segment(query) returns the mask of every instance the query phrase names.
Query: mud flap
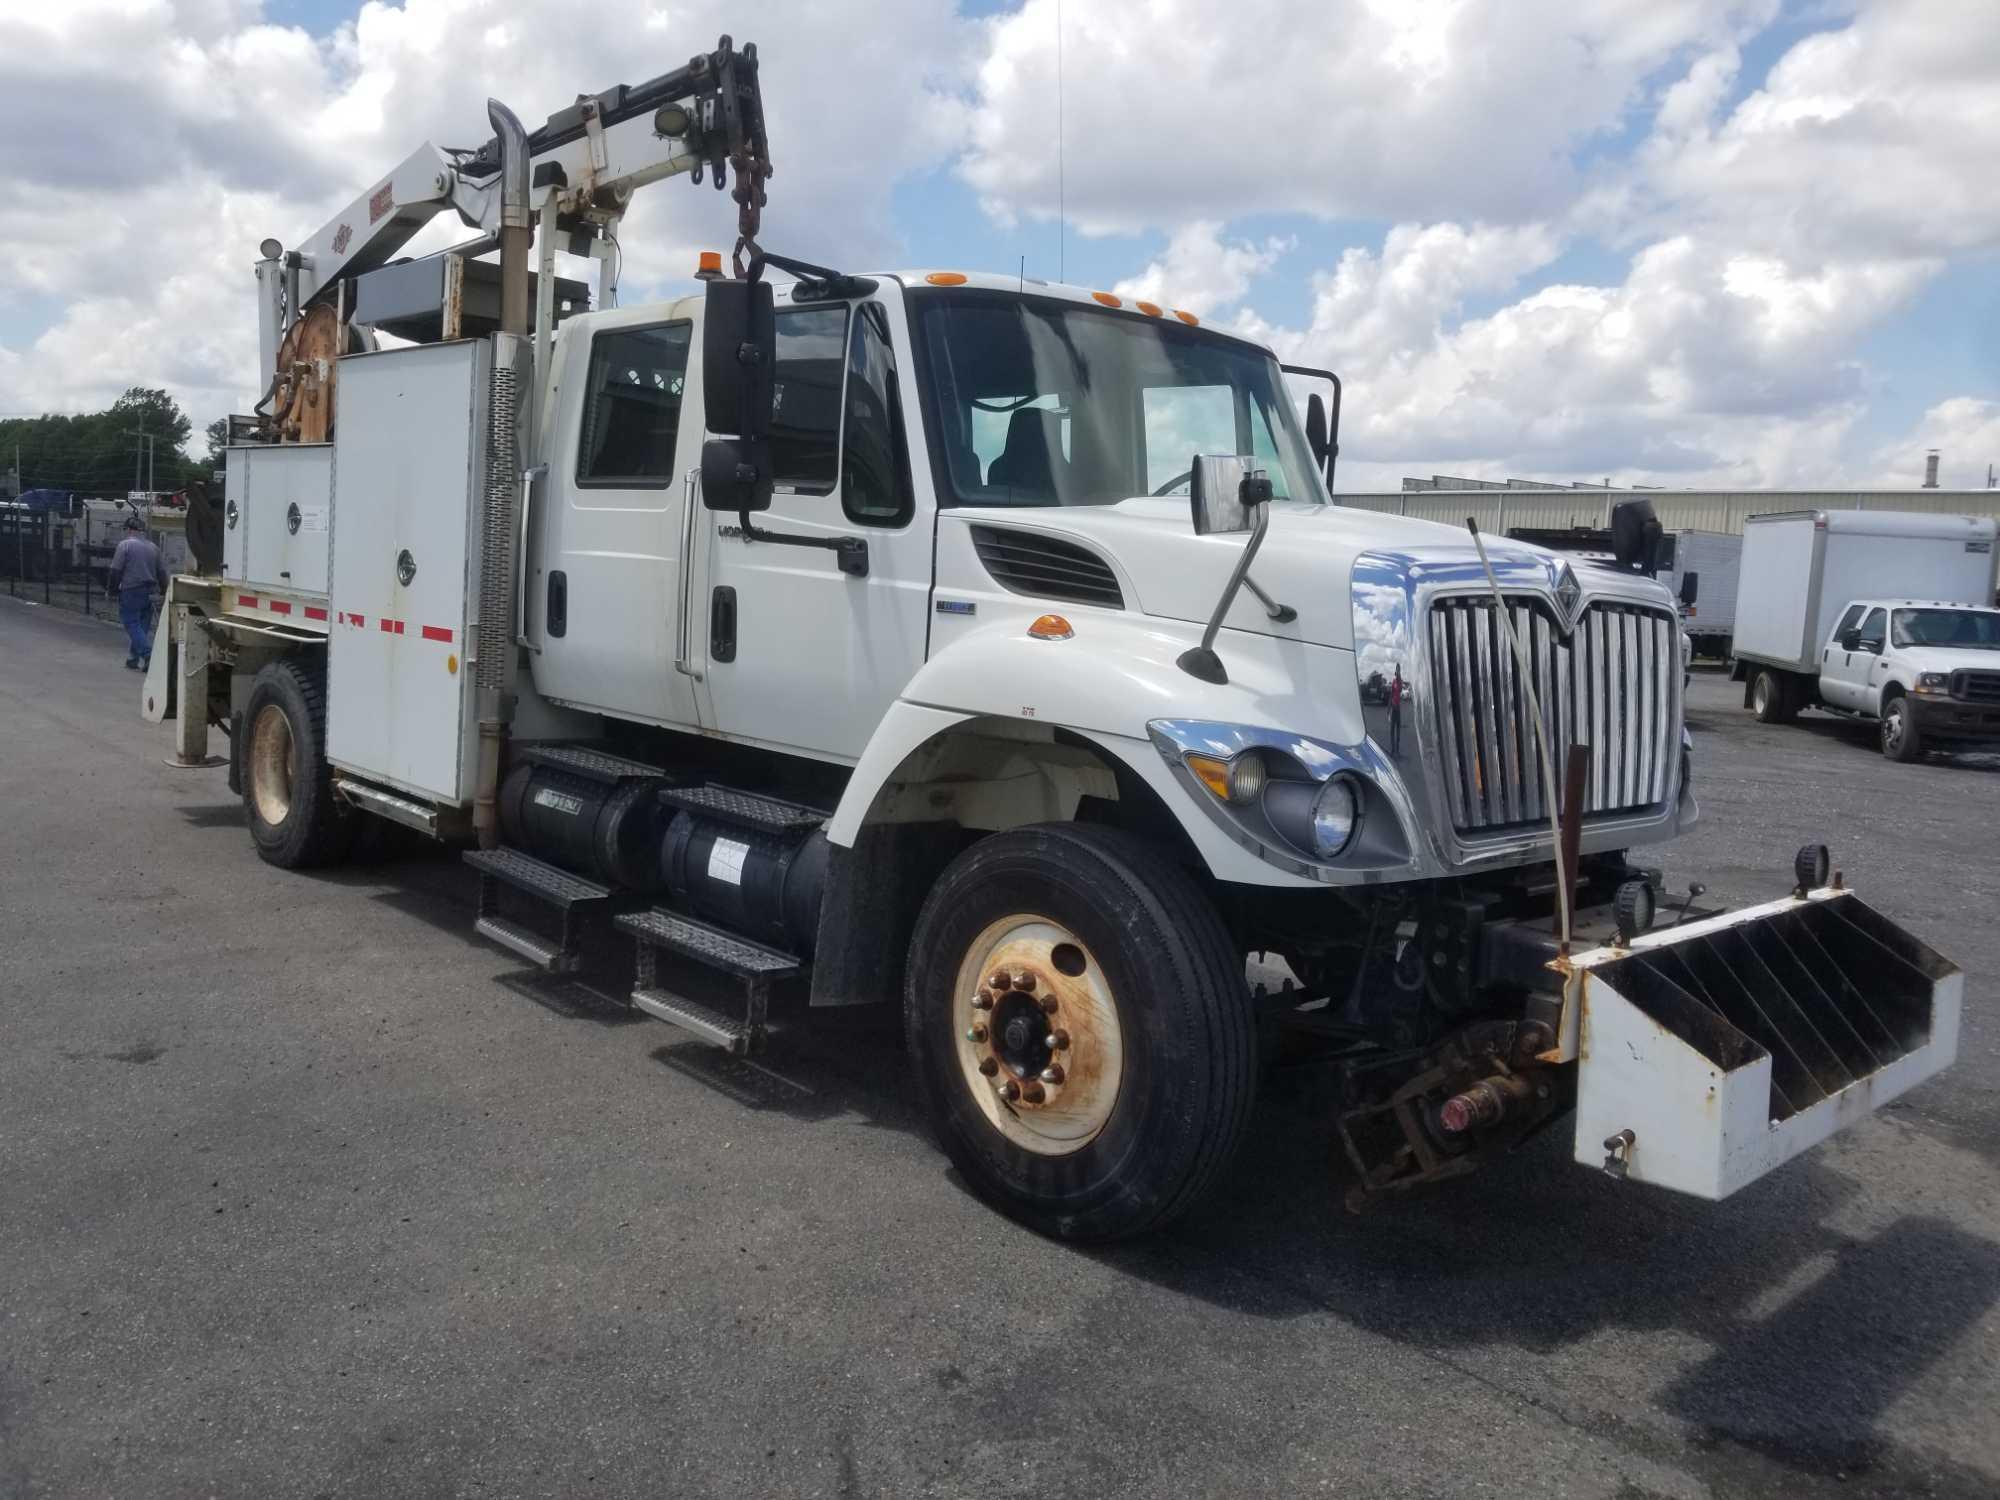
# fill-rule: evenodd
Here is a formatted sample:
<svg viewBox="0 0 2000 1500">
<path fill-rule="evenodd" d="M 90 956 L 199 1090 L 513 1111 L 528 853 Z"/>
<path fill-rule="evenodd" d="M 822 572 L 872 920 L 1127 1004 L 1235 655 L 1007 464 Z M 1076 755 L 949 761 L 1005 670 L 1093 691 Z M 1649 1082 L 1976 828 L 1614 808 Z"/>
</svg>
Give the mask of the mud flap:
<svg viewBox="0 0 2000 1500">
<path fill-rule="evenodd" d="M 1573 961 L 1580 1009 L 1575 1159 L 1630 1178 L 1712 1200 L 1727 1196 L 1945 1068 L 1956 1056 L 1963 987 L 1961 970 L 1845 890 L 1828 889 L 1638 937 L 1630 947 L 1599 948 Z"/>
</svg>

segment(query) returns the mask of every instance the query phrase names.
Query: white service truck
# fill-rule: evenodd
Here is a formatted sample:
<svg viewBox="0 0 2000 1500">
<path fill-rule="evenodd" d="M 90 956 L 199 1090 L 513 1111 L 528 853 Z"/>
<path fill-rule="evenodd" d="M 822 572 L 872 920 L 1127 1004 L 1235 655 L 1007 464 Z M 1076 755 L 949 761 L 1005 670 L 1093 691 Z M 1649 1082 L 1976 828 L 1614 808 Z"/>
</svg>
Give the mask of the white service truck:
<svg viewBox="0 0 2000 1500">
<path fill-rule="evenodd" d="M 1788 722 L 1807 706 L 1877 723 L 1882 754 L 1898 761 L 1915 761 L 1928 751 L 2000 745 L 2000 612 L 1993 609 L 1996 522 L 1988 518 L 1912 513 L 1829 510 L 1756 515 L 1746 521 L 1733 674 L 1745 684 L 1745 703 L 1763 723 Z"/>
<path fill-rule="evenodd" d="M 651 82 L 582 99 L 531 133 L 494 104 L 495 139 L 471 154 L 422 150 L 296 251 L 268 241 L 258 270 L 270 391 L 228 459 L 222 546 L 169 591 L 170 640 L 144 684 L 146 713 L 177 718 L 177 761 L 198 764 L 221 727 L 256 849 L 280 871 L 337 861 L 371 816 L 463 842 L 480 884 L 476 931 L 548 971 L 626 965 L 631 1005 L 736 1053 L 759 1047 L 771 1017 L 854 1003 L 901 1004 L 910 1077 L 964 1178 L 999 1208 L 1052 1234 L 1101 1239 L 1164 1225 L 1229 1172 L 1269 1048 L 1317 1052 L 1339 1080 L 1337 1123 L 1359 1201 L 1460 1174 L 1569 1114 L 1578 1161 L 1671 1189 L 1720 1198 L 1946 1065 L 1956 1051 L 1960 973 L 1842 887 L 1814 846 L 1769 906 L 1655 922 L 1661 881 L 1634 857 L 1697 817 L 1671 597 L 1635 566 L 1649 507 L 1623 509 L 1615 565 L 1579 570 L 1547 551 L 1331 504 L 1337 424 L 1316 392 L 1302 421 L 1273 354 L 1164 305 L 1006 275 L 838 272 L 766 254 L 754 240 L 768 166 L 754 51 L 722 46 Z M 734 274 L 662 305 L 618 305 L 616 227 L 635 186 L 699 170 L 733 176 L 742 229 Z M 483 236 L 438 257 L 389 263 L 413 228 L 450 206 Z M 595 290 L 555 276 L 556 248 L 596 258 Z M 1296 982 L 1253 989 L 1249 955 L 1281 956 Z"/>
</svg>

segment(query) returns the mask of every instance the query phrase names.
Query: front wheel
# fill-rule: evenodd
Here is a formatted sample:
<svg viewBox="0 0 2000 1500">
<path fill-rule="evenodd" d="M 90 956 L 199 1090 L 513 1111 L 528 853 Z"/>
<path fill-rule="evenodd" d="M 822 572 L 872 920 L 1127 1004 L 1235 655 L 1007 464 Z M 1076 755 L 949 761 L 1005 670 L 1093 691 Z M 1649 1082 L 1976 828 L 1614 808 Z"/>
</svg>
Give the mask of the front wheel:
<svg viewBox="0 0 2000 1500">
<path fill-rule="evenodd" d="M 905 1001 L 908 1047 L 937 1135 L 952 1162 L 981 1197 L 1040 1232 L 1080 1240 L 1106 1240 L 1160 1228 L 1189 1209 L 1213 1186 L 1238 1145 L 1249 1117 L 1255 1074 L 1255 1030 L 1241 956 L 1205 894 L 1164 852 L 1112 829 L 1060 823 L 993 835 L 963 853 L 936 884 L 915 926 Z"/>
<path fill-rule="evenodd" d="M 1883 754 L 1893 760 L 1906 763 L 1918 760 L 1924 754 L 1921 735 L 1906 698 L 1899 693 L 1884 702 L 1880 722 L 1880 746 Z"/>
</svg>

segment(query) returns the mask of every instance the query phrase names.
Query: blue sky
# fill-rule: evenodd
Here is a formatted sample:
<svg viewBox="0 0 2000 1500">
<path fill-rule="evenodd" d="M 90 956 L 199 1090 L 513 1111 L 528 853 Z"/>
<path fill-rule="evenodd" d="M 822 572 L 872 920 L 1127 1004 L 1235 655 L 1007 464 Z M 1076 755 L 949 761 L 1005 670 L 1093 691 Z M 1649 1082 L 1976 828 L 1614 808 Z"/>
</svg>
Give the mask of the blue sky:
<svg viewBox="0 0 2000 1500">
<path fill-rule="evenodd" d="M 480 134 L 478 101 L 493 90 L 537 108 L 669 65 L 724 27 L 762 39 L 779 169 L 765 241 L 874 262 L 1011 270 L 1159 296 L 1347 375 L 1353 472 L 1369 485 L 1429 471 L 1723 485 L 1897 483 L 1935 443 L 1962 478 L 2000 459 L 2000 209 L 1987 183 L 2000 132 L 2000 43 L 1988 0 L 1513 0 L 1507 7 L 1415 0 L 880 0 L 868 5 L 599 0 L 586 27 L 567 0 L 393 0 L 366 18 L 347 0 L 162 0 L 150 9 L 74 0 L 47 13 L 0 16 L 0 127 L 52 89 L 82 118 L 131 110 L 131 122 L 57 133 L 56 153 L 0 148 L 0 225 L 16 253 L 0 269 L 0 410 L 88 405 L 128 383 L 168 384 L 202 421 L 255 395 L 242 240 L 301 234 L 423 138 Z M 701 228 L 634 213 L 627 292 L 669 288 Z M 1056 221 L 1056 42 L 1060 15 L 1067 221 Z M 108 169 L 131 181 L 81 191 Z"/>
</svg>

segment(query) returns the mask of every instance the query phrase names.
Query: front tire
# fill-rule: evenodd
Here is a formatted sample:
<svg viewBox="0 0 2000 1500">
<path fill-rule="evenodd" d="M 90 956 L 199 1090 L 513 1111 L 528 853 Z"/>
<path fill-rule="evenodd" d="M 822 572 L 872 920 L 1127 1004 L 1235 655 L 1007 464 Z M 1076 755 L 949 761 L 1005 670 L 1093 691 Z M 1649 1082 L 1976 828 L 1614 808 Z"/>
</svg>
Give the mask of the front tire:
<svg viewBox="0 0 2000 1500">
<path fill-rule="evenodd" d="M 988 836 L 954 861 L 934 888 L 915 924 L 905 997 L 907 1043 L 928 1110 L 944 1150 L 971 1187 L 1002 1211 L 1043 1233 L 1076 1240 L 1107 1240 L 1158 1229 L 1190 1209 L 1214 1186 L 1240 1142 L 1250 1115 L 1255 1075 L 1255 1029 L 1241 954 L 1196 882 L 1162 851 L 1115 829 L 1057 823 Z"/>
<path fill-rule="evenodd" d="M 255 675 L 245 709 L 241 758 L 242 797 L 256 850 L 266 862 L 287 870 L 335 863 L 347 854 L 355 832 L 356 816 L 340 804 L 332 788 L 331 771 L 325 755 L 324 676 L 295 661 L 276 661 L 265 666 Z"/>
<path fill-rule="evenodd" d="M 1884 756 L 1898 762 L 1907 763 L 1920 759 L 1924 753 L 1923 739 L 1905 696 L 1898 692 L 1883 703 L 1880 721 L 1880 747 Z"/>
</svg>

